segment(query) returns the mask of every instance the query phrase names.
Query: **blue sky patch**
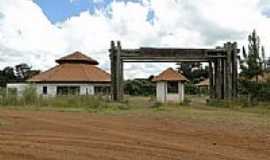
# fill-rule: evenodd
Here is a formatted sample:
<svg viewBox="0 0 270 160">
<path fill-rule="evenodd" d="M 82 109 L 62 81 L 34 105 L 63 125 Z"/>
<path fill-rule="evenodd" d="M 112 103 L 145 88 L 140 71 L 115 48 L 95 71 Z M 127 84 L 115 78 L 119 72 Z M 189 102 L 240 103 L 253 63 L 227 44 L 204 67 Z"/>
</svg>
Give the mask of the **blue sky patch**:
<svg viewBox="0 0 270 160">
<path fill-rule="evenodd" d="M 113 0 L 72 0 L 74 1 L 68 0 L 34 0 L 35 3 L 40 6 L 44 13 L 52 23 L 55 23 L 64 21 L 69 18 L 73 16 L 78 16 L 81 12 L 85 11 L 89 11 L 92 15 L 94 13 L 96 9 L 101 10 L 106 8 L 112 1 Z M 127 3 L 128 2 L 142 3 L 142 0 L 116 0 L 119 1 L 123 1 Z M 151 17 L 152 14 L 148 15 Z"/>
</svg>

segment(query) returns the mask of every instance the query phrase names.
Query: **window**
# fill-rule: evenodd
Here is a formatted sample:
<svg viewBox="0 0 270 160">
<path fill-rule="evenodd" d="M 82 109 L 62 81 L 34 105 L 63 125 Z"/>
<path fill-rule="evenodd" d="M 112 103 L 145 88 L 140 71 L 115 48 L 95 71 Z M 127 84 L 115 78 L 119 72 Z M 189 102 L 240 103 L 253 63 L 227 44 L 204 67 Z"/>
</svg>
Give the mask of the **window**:
<svg viewBox="0 0 270 160">
<path fill-rule="evenodd" d="M 80 86 L 58 86 L 57 89 L 57 95 L 79 95 L 80 91 Z"/>
<path fill-rule="evenodd" d="M 43 95 L 47 95 L 47 86 L 43 86 L 43 90 L 42 91 Z"/>
<path fill-rule="evenodd" d="M 95 95 L 106 95 L 110 93 L 110 86 L 96 86 L 95 85 L 94 90 Z"/>
<path fill-rule="evenodd" d="M 167 87 L 168 93 L 178 93 L 178 82 L 176 81 L 170 81 L 172 82 L 167 82 Z"/>
</svg>

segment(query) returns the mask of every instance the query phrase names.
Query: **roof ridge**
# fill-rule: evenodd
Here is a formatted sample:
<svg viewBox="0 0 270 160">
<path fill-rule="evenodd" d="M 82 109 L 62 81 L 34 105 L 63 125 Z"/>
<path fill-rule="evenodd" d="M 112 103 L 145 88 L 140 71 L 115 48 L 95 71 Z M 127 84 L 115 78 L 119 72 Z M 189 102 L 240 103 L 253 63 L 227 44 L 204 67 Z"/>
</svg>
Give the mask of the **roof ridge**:
<svg viewBox="0 0 270 160">
<path fill-rule="evenodd" d="M 61 64 L 62 63 L 75 63 L 73 62 L 80 63 L 85 63 L 93 65 L 97 65 L 98 63 L 98 61 L 97 61 L 91 57 L 87 55 L 80 52 L 80 51 L 76 51 L 72 53 L 60 58 L 55 60 L 56 62 Z"/>
<path fill-rule="evenodd" d="M 183 75 L 175 70 L 171 67 L 168 68 L 163 71 L 158 75 L 154 77 L 153 81 L 188 81 L 188 79 Z"/>
</svg>

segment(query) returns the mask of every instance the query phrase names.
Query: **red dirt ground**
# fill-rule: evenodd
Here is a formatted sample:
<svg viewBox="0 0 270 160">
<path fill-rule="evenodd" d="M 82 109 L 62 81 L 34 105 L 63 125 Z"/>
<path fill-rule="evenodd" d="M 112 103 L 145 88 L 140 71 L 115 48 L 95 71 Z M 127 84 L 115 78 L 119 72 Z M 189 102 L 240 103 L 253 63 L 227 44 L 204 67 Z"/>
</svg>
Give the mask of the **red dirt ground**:
<svg viewBox="0 0 270 160">
<path fill-rule="evenodd" d="M 0 114 L 0 120 L 3 124 L 0 127 L 0 160 L 87 160 L 91 159 L 96 160 L 132 160 L 149 160 L 153 159 L 158 160 L 239 160 L 265 160 L 270 159 L 270 133 L 269 129 L 243 126 L 225 125 L 216 123 L 211 124 L 204 122 L 184 120 L 177 120 L 166 118 L 143 117 L 133 116 L 120 116 L 98 115 L 87 113 L 25 111 L 5 110 L 1 109 Z"/>
</svg>

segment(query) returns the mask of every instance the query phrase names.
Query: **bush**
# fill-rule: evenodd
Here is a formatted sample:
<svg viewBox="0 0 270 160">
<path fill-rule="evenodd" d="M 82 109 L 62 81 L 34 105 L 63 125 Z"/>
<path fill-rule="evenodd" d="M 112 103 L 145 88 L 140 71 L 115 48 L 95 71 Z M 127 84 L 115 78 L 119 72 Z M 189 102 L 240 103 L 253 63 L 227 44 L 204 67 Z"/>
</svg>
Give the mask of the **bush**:
<svg viewBox="0 0 270 160">
<path fill-rule="evenodd" d="M 128 110 L 130 106 L 128 100 L 124 103 L 117 103 L 109 102 L 106 98 L 99 96 L 64 96 L 48 97 L 44 97 L 37 95 L 36 90 L 34 87 L 30 86 L 30 87 L 25 88 L 21 96 L 18 96 L 12 92 L 7 93 L 5 89 L 1 90 L 0 91 L 0 105 L 3 106 L 17 106 L 24 107 L 28 106 L 39 107 L 44 107 L 65 108 L 79 108 L 87 110 L 92 112 L 108 110 Z"/>
<path fill-rule="evenodd" d="M 148 96 L 153 95 L 155 94 L 155 90 L 156 88 L 155 83 L 152 82 L 148 79 L 136 79 L 134 80 L 129 80 L 125 81 L 124 86 L 124 92 L 129 95 L 138 96 Z"/>
<path fill-rule="evenodd" d="M 191 95 L 193 95 L 200 94 L 200 92 L 199 88 L 195 85 L 191 83 L 186 83 L 185 86 L 185 93 Z"/>
<path fill-rule="evenodd" d="M 254 104 L 259 101 L 261 101 L 265 102 L 265 101 L 269 102 L 270 100 L 270 83 L 265 82 L 263 83 L 257 83 L 253 81 L 240 81 L 240 85 L 239 90 L 240 94 L 245 96 L 248 102 Z"/>
</svg>

